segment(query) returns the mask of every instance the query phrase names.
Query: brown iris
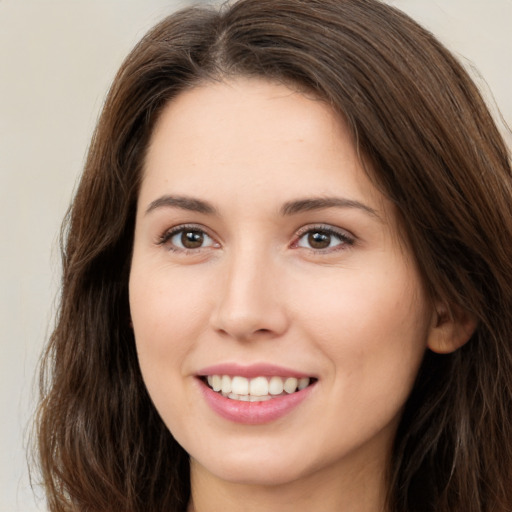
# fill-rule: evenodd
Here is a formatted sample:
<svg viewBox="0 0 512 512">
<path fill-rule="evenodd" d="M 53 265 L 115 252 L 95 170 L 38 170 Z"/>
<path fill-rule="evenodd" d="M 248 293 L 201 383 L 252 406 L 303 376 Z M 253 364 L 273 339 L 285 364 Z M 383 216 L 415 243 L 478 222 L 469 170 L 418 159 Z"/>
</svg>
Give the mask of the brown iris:
<svg viewBox="0 0 512 512">
<path fill-rule="evenodd" d="M 204 233 L 198 230 L 188 230 L 182 232 L 181 237 L 181 242 L 183 246 L 188 249 L 194 249 L 199 248 L 203 245 L 204 239 Z"/>
<path fill-rule="evenodd" d="M 313 231 L 308 234 L 308 242 L 311 248 L 318 249 L 324 249 L 329 247 L 331 242 L 331 235 L 327 233 L 318 231 Z"/>
</svg>

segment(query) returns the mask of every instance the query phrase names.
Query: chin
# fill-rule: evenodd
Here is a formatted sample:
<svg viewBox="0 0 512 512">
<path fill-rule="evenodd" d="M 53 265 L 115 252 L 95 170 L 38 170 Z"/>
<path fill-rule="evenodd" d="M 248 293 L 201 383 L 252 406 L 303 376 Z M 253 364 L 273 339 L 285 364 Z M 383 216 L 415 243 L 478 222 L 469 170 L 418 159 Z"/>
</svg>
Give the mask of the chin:
<svg viewBox="0 0 512 512">
<path fill-rule="evenodd" d="M 231 452 L 220 457 L 200 461 L 194 459 L 195 463 L 201 466 L 209 473 L 220 479 L 234 484 L 258 486 L 269 486 L 282 485 L 295 481 L 308 472 L 303 455 L 298 457 L 291 457 L 284 454 L 263 454 L 258 454 Z"/>
<path fill-rule="evenodd" d="M 270 468 L 268 466 L 258 467 L 253 463 L 246 463 L 242 465 L 218 468 L 207 468 L 219 478 L 233 484 L 268 487 L 275 486 L 280 486 L 288 484 L 300 478 L 301 474 L 296 470 L 291 471 L 290 468 L 281 467 L 274 465 Z"/>
</svg>

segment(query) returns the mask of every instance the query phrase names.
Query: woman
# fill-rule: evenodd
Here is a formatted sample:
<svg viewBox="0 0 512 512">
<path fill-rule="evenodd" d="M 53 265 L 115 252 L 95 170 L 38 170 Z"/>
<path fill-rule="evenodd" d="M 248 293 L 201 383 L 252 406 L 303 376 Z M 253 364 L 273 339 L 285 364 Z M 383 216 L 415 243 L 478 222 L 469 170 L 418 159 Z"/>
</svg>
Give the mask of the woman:
<svg viewBox="0 0 512 512">
<path fill-rule="evenodd" d="M 104 511 L 225 510 L 505 511 L 512 509 L 512 347 L 512 178 L 508 152 L 478 92 L 458 63 L 432 36 L 399 11 L 372 0 L 242 0 L 220 11 L 189 8 L 162 21 L 132 51 L 114 81 L 92 142 L 85 170 L 68 218 L 63 255 L 64 271 L 60 315 L 46 354 L 38 427 L 41 463 L 50 510 Z"/>
</svg>

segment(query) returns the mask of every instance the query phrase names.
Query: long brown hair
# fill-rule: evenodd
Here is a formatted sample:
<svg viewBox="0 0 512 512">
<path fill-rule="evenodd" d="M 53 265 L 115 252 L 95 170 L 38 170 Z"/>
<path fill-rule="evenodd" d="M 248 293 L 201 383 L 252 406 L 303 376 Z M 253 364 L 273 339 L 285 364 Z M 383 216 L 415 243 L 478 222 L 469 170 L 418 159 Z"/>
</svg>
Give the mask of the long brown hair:
<svg viewBox="0 0 512 512">
<path fill-rule="evenodd" d="M 263 77 L 314 93 L 343 115 L 368 166 L 372 180 L 397 207 L 404 235 L 410 243 L 430 296 L 470 313 L 479 323 L 475 333 L 466 345 L 448 356 L 427 352 L 398 431 L 389 472 L 389 509 L 395 512 L 503 512 L 512 510 L 512 178 L 510 156 L 474 84 L 450 53 L 430 34 L 401 12 L 374 0 L 242 0 L 220 10 L 192 7 L 170 16 L 155 27 L 132 51 L 116 76 L 91 143 L 85 169 L 63 231 L 63 280 L 59 315 L 45 355 L 41 377 L 42 398 L 37 421 L 40 463 L 50 511 L 97 511 L 154 512 L 185 510 L 189 495 L 188 457 L 161 421 L 145 389 L 138 366 L 133 335 L 130 326 L 127 288 L 138 188 L 150 133 L 164 105 L 181 91 L 201 83 L 236 75 Z"/>
</svg>

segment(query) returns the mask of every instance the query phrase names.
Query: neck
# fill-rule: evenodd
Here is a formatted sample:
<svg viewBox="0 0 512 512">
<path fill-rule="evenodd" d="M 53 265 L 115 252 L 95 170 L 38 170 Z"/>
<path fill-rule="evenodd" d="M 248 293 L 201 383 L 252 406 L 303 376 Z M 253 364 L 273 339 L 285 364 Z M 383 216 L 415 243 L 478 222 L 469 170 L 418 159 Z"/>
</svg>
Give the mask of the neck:
<svg viewBox="0 0 512 512">
<path fill-rule="evenodd" d="M 340 471 L 341 468 L 325 468 L 304 478 L 275 485 L 259 485 L 225 481 L 211 474 L 196 461 L 191 460 L 191 485 L 192 491 L 191 500 L 187 512 L 233 512 L 243 510 L 247 512 L 309 512 L 313 510 L 322 510 L 322 512 L 386 512 L 386 481 L 383 461 L 374 460 L 363 468 L 353 468 L 349 471 Z"/>
</svg>

